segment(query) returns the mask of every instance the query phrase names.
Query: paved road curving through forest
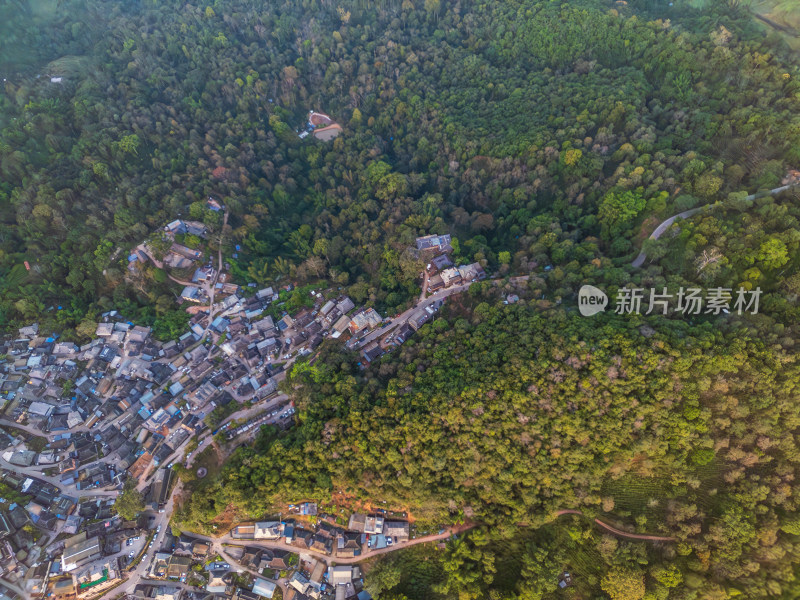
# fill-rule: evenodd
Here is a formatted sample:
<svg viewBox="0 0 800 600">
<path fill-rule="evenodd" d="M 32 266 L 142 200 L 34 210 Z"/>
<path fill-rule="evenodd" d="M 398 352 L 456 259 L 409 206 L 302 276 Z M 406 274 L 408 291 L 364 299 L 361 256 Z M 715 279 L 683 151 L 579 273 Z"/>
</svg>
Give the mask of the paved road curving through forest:
<svg viewBox="0 0 800 600">
<path fill-rule="evenodd" d="M 685 211 L 684 211 L 669 218 L 662 222 L 653 232 L 648 239 L 658 239 L 677 219 L 687 219 L 696 214 L 706 209 L 710 208 L 713 204 L 706 205 Z M 800 182 L 793 182 L 767 191 L 757 192 L 749 195 L 744 199 L 747 201 L 752 201 L 758 198 L 775 195 L 796 186 L 800 185 Z M 633 267 L 637 268 L 641 267 L 646 259 L 646 254 L 643 249 L 636 258 L 631 263 Z"/>
<path fill-rule="evenodd" d="M 660 224 L 649 237 L 648 239 L 658 239 L 677 219 L 686 219 L 701 211 L 706 207 L 704 206 L 684 211 L 667 219 Z M 637 268 L 642 266 L 646 258 L 646 254 L 643 249 L 632 263 L 632 266 Z"/>
<path fill-rule="evenodd" d="M 616 528 L 604 522 L 598 518 L 593 518 L 595 524 L 613 534 L 624 538 L 643 541 L 666 542 L 675 542 L 676 538 L 669 536 L 662 536 L 630 533 Z M 556 516 L 568 515 L 573 515 L 584 516 L 582 512 L 574 509 L 565 509 L 555 512 Z"/>
</svg>

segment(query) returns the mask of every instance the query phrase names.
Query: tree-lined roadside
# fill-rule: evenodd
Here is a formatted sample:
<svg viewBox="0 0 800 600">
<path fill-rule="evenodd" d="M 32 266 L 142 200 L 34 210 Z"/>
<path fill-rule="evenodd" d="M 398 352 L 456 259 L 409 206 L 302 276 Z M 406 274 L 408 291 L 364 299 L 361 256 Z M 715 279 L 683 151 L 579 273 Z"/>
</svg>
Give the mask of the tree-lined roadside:
<svg viewBox="0 0 800 600">
<path fill-rule="evenodd" d="M 688 219 L 695 215 L 713 208 L 718 205 L 713 203 L 681 212 L 662 221 L 650 235 L 647 239 L 654 240 L 658 240 L 678 219 Z M 771 189 L 747 195 L 744 200 L 750 203 L 756 199 L 768 196 L 774 196 L 798 186 L 800 182 L 794 182 Z M 631 263 L 634 268 L 638 268 L 642 267 L 647 257 L 646 253 L 643 249 Z"/>
<path fill-rule="evenodd" d="M 627 532 L 617 528 L 607 523 L 599 518 L 591 518 L 597 526 L 615 535 L 626 539 L 635 540 L 657 542 L 675 542 L 676 538 L 672 536 L 663 536 L 647 534 L 639 534 Z M 565 509 L 555 512 L 556 516 L 570 515 L 585 516 L 582 511 L 571 509 Z"/>
</svg>

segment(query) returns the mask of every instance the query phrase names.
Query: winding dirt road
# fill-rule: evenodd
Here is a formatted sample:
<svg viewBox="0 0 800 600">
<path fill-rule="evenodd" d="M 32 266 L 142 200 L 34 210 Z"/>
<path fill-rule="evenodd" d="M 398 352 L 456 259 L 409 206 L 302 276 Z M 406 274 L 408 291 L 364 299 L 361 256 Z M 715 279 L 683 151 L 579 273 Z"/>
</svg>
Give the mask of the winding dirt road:
<svg viewBox="0 0 800 600">
<path fill-rule="evenodd" d="M 609 532 L 620 537 L 636 540 L 659 542 L 675 542 L 676 538 L 669 536 L 662 536 L 630 533 L 616 528 L 606 523 L 598 518 L 592 518 L 596 525 Z M 556 516 L 571 515 L 584 516 L 582 512 L 574 509 L 566 509 L 555 512 Z"/>
</svg>

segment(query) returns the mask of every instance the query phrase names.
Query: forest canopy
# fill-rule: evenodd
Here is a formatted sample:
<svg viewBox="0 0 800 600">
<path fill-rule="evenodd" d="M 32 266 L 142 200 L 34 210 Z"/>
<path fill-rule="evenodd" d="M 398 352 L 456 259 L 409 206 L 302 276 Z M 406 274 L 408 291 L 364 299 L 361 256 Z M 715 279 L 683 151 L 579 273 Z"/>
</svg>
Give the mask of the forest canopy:
<svg viewBox="0 0 800 600">
<path fill-rule="evenodd" d="M 727 203 L 729 194 L 775 187 L 800 158 L 800 72 L 776 39 L 765 38 L 743 7 L 718 3 L 700 11 L 689 4 L 507 1 L 341 3 L 218 1 L 212 3 L 16 0 L 3 9 L 0 111 L 0 325 L 45 318 L 52 328 L 80 337 L 79 325 L 105 310 L 120 308 L 132 319 L 153 324 L 166 337 L 180 328 L 174 302 L 178 288 L 152 265 L 128 272 L 127 253 L 174 218 L 189 216 L 219 230 L 219 216 L 205 208 L 206 197 L 216 197 L 232 211 L 225 253 L 238 283 L 325 280 L 347 288 L 355 299 L 392 312 L 416 295 L 418 266 L 406 250 L 418 234 L 453 233 L 457 258 L 528 273 L 550 264 L 583 276 L 619 279 L 605 259 L 628 259 L 657 219 L 704 203 Z M 651 250 L 673 271 L 696 278 L 691 265 L 706 252 L 718 257 L 702 275 L 775 286 L 778 269 L 787 280 L 797 265 L 758 257 L 775 253 L 797 256 L 796 209 L 743 210 L 757 232 L 744 243 L 754 259 L 744 258 L 726 230 L 740 226 L 723 206 L 697 235 L 684 229 L 680 239 Z M 329 143 L 296 135 L 312 109 L 326 111 L 344 126 L 344 134 Z"/>
<path fill-rule="evenodd" d="M 411 250 L 418 235 L 450 233 L 454 263 L 479 262 L 491 278 L 456 298 L 399 349 L 366 367 L 329 339 L 316 359 L 290 371 L 288 388 L 297 407 L 296 425 L 287 432 L 264 431 L 254 445 L 240 448 L 175 515 L 177 527 L 205 530 L 225 510 L 256 519 L 284 502 L 330 499 L 337 492 L 403 507 L 421 527 L 461 521 L 476 527 L 434 558 L 421 548 L 412 578 L 402 557 L 376 565 L 370 587 L 379 598 L 555 598 L 560 571 L 575 572 L 574 598 L 651 599 L 798 598 L 797 396 L 800 377 L 796 354 L 800 289 L 800 198 L 795 187 L 772 195 L 800 166 L 800 71 L 796 57 L 776 35 L 765 35 L 742 1 L 715 2 L 701 8 L 687 1 L 366 0 L 207 0 L 8 0 L 0 8 L 0 329 L 34 322 L 69 339 L 87 340 L 102 312 L 114 309 L 167 340 L 185 331 L 188 315 L 175 304 L 179 289 L 166 270 L 147 262 L 129 266 L 128 255 L 145 240 L 158 252 L 165 224 L 187 217 L 209 229 L 237 284 L 330 283 L 359 303 L 393 315 L 418 298 L 421 261 Z M 614 293 L 624 285 L 673 290 L 686 285 L 763 290 L 760 314 L 645 317 L 598 315 L 589 322 L 575 312 L 575 293 L 586 282 Z M 333 141 L 299 137 L 312 109 L 330 114 L 343 129 Z M 646 545 L 603 534 L 590 519 L 674 541 Z M 646 239 L 663 218 L 705 206 L 658 240 Z M 211 197 L 226 207 L 228 223 L 206 204 Z M 201 245 L 198 236 L 180 234 L 187 249 Z M 630 263 L 642 248 L 648 257 L 640 269 Z M 516 287 L 503 278 L 512 274 L 529 276 Z M 135 514 L 141 499 L 133 495 L 124 509 Z M 502 304 L 513 291 L 522 301 Z"/>
<path fill-rule="evenodd" d="M 492 286 L 466 303 L 452 306 L 402 347 L 365 371 L 335 348 L 325 352 L 312 367 L 298 370 L 291 382 L 298 411 L 298 424 L 284 435 L 238 449 L 215 485 L 192 497 L 175 518 L 193 529 L 207 527 L 230 504 L 256 519 L 271 507 L 305 498 L 328 502 L 334 493 L 385 501 L 392 506 L 406 507 L 422 527 L 466 519 L 485 527 L 449 549 L 450 580 L 438 585 L 444 597 L 479 598 L 508 584 L 488 567 L 490 555 L 507 555 L 507 544 L 521 545 L 531 572 L 514 573 L 518 598 L 533 598 L 524 589 L 545 592 L 556 585 L 560 571 L 578 572 L 583 590 L 599 593 L 614 577 L 660 598 L 705 598 L 794 596 L 798 549 L 796 469 L 797 395 L 800 371 L 795 355 L 753 338 L 740 325 L 687 324 L 666 319 L 601 315 L 590 320 L 563 309 L 544 310 L 534 301 L 505 306 Z M 624 531 L 675 538 L 673 543 L 650 544 L 605 536 L 587 520 L 555 516 L 561 509 L 581 510 L 586 517 L 602 517 Z M 687 583 L 665 584 L 673 569 L 686 574 Z M 597 555 L 591 569 L 577 559 L 586 552 Z"/>
</svg>

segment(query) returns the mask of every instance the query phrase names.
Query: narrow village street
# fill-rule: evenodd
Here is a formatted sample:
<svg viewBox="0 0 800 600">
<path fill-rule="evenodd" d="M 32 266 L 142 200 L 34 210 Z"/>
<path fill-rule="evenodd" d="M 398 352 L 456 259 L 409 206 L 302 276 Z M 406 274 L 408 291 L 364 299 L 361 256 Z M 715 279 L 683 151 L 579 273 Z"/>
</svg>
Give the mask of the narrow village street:
<svg viewBox="0 0 800 600">
<path fill-rule="evenodd" d="M 474 528 L 475 524 L 447 526 L 444 532 L 422 536 L 397 544 L 378 549 L 367 548 L 361 555 L 352 557 L 335 557 L 310 548 L 298 548 L 298 546 L 282 542 L 234 539 L 229 532 L 219 537 L 212 537 L 190 532 L 186 532 L 192 536 L 209 542 L 217 552 L 224 552 L 225 547 L 234 546 L 249 546 L 270 549 L 278 549 L 296 553 L 307 554 L 323 561 L 327 564 L 356 564 L 380 555 L 404 549 L 415 545 L 446 540 L 453 536 Z"/>
</svg>

